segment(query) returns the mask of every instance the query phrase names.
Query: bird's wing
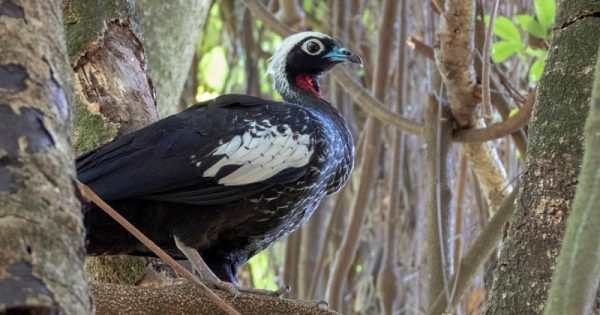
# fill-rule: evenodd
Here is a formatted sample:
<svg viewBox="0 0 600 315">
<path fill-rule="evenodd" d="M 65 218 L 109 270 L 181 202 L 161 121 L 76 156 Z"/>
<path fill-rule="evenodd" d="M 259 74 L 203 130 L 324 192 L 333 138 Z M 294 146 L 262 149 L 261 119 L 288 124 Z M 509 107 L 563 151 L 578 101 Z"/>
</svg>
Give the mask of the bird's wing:
<svg viewBox="0 0 600 315">
<path fill-rule="evenodd" d="M 277 103 L 243 95 L 227 95 L 193 107 L 179 114 L 166 118 L 140 130 L 120 138 L 78 158 L 76 162 L 79 180 L 88 185 L 105 200 L 132 198 L 148 199 L 201 205 L 225 203 L 252 195 L 273 185 L 295 181 L 305 174 L 314 150 L 314 138 L 310 131 L 311 117 L 307 110 L 291 104 Z"/>
</svg>

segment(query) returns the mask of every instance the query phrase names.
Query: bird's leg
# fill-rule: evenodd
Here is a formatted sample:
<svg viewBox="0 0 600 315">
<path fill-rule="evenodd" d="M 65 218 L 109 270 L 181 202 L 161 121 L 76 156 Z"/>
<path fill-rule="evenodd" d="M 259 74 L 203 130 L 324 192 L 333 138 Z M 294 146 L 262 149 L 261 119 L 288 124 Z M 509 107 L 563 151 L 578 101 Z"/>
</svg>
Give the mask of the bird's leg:
<svg viewBox="0 0 600 315">
<path fill-rule="evenodd" d="M 237 286 L 232 283 L 226 282 L 221 280 L 212 272 L 208 266 L 204 261 L 200 255 L 197 250 L 191 247 L 187 246 L 176 237 L 174 237 L 177 248 L 187 257 L 191 264 L 194 270 L 199 277 L 201 281 L 209 287 L 215 289 L 220 289 L 229 292 L 232 296 L 237 297 L 239 294 L 239 290 Z"/>
<path fill-rule="evenodd" d="M 279 297 L 288 292 L 289 292 L 289 286 L 285 286 L 275 291 L 254 288 L 252 287 L 242 287 L 230 282 L 220 280 L 212 271 L 204 261 L 196 249 L 185 245 L 175 236 L 175 243 L 177 247 L 188 259 L 202 282 L 211 288 L 224 290 L 236 297 L 238 296 L 239 292 Z"/>
</svg>

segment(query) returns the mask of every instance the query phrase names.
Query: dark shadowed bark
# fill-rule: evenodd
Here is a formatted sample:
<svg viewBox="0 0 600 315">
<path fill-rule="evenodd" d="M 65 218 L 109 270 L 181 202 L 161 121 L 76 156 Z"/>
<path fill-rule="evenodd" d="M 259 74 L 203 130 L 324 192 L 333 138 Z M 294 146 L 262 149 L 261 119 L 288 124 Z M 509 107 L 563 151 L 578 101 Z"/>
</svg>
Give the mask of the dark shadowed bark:
<svg viewBox="0 0 600 315">
<path fill-rule="evenodd" d="M 136 0 L 136 7 L 144 45 L 148 58 L 148 72 L 152 78 L 156 89 L 156 98 L 160 116 L 164 117 L 176 113 L 179 103 L 179 98 L 183 89 L 187 74 L 191 64 L 197 42 L 202 35 L 203 30 L 213 0 L 180 0 L 174 1 L 152 0 Z"/>
<path fill-rule="evenodd" d="M 70 139 L 71 131 L 71 117 L 70 100 L 72 79 L 67 59 L 61 10 L 62 1 L 32 1 L 5 0 L 0 5 L 0 313 L 17 314 L 86 314 L 92 311 L 83 269 L 83 229 L 80 212 L 80 203 L 75 194 L 73 182 L 75 175 Z"/>
<path fill-rule="evenodd" d="M 486 314 L 536 314 L 541 312 L 544 306 L 565 226 L 565 222 L 573 199 L 582 157 L 583 128 L 590 102 L 591 89 L 598 44 L 600 40 L 600 17 L 600 4 L 594 0 L 562 1 L 558 9 L 556 22 L 544 72 L 539 83 L 533 117 L 530 127 L 529 142 L 521 191 L 518 198 L 517 208 L 494 275 L 494 282 L 486 310 Z"/>
</svg>

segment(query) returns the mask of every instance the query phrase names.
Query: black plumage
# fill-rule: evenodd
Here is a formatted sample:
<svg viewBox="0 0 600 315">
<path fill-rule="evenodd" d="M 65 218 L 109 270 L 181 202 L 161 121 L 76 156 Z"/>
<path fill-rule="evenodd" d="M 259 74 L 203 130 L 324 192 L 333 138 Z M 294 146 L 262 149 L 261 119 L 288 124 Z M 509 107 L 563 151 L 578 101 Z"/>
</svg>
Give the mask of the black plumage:
<svg viewBox="0 0 600 315">
<path fill-rule="evenodd" d="M 194 106 L 179 114 L 165 118 L 147 127 L 122 137 L 78 158 L 76 162 L 79 180 L 88 186 L 172 256 L 182 258 L 188 256 L 183 246 L 197 250 L 210 268 L 221 280 L 236 283 L 236 269 L 255 254 L 291 232 L 307 220 L 325 194 L 330 194 L 340 189 L 348 179 L 353 165 L 354 149 L 351 135 L 344 120 L 332 105 L 321 97 L 318 81 L 323 72 L 340 62 L 360 62 L 359 58 L 323 34 L 308 32 L 295 35 L 285 40 L 272 59 L 270 69 L 276 87 L 285 102 L 275 102 L 244 95 L 225 95 Z M 121 254 L 152 255 L 149 251 L 97 207 L 88 206 L 84 208 L 88 255 Z"/>
</svg>

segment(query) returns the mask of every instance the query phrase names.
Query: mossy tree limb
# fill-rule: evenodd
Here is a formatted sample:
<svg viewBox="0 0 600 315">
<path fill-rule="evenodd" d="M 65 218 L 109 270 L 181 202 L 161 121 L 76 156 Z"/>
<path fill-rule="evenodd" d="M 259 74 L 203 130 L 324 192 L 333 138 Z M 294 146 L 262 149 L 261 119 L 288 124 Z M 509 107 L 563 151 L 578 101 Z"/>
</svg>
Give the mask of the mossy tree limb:
<svg viewBox="0 0 600 315">
<path fill-rule="evenodd" d="M 219 308 L 204 296 L 200 295 L 195 287 L 188 283 L 163 286 L 150 286 L 146 287 L 100 283 L 91 283 L 91 290 L 96 303 L 97 313 L 102 314 L 200 314 L 211 315 L 224 313 Z M 219 296 L 243 314 L 267 314 L 276 315 L 293 314 L 316 315 L 333 315 L 340 314 L 328 308 L 325 304 L 318 301 L 310 301 L 292 300 L 275 297 L 243 293 L 233 300 L 228 293 L 221 291 L 215 291 Z"/>
<path fill-rule="evenodd" d="M 75 175 L 70 139 L 71 131 L 71 117 L 70 100 L 72 79 L 67 57 L 61 10 L 62 1 L 40 1 L 6 0 L 0 6 L 0 313 L 17 314 L 90 314 L 92 309 L 83 269 L 84 247 L 80 203 L 75 193 L 73 182 Z"/>
<path fill-rule="evenodd" d="M 128 0 L 108 1 L 77 0 L 67 1 L 64 8 L 67 40 L 71 63 L 75 76 L 75 88 L 76 96 L 75 109 L 74 146 L 77 154 L 82 154 L 114 139 L 150 124 L 158 119 L 152 84 L 147 73 L 147 61 L 135 13 L 134 3 Z M 116 283 L 135 283 L 140 280 L 145 269 L 145 258 L 123 256 L 119 257 L 87 258 L 86 265 L 89 278 Z"/>
<path fill-rule="evenodd" d="M 522 182 L 522 189 L 518 197 L 517 207 L 494 276 L 494 281 L 486 308 L 486 314 L 540 314 L 544 307 L 551 281 L 555 261 L 558 254 L 567 216 L 571 209 L 583 154 L 583 132 L 590 102 L 594 68 L 600 36 L 600 18 L 587 14 L 591 11 L 599 12 L 600 3 L 595 0 L 560 1 L 550 47 L 543 74 L 538 85 L 533 115 L 529 130 L 529 142 Z"/>
<path fill-rule="evenodd" d="M 561 314 L 589 314 L 594 301 L 600 281 L 600 235 L 597 230 L 600 225 L 600 214 L 597 209 L 600 204 L 600 149 L 600 95 L 600 49 L 596 63 L 595 78 L 592 94 L 592 99 L 585 129 L 584 157 L 572 211 L 568 222 L 548 300 L 544 314 L 548 315 Z"/>
</svg>

